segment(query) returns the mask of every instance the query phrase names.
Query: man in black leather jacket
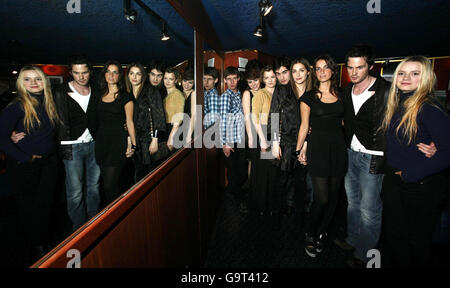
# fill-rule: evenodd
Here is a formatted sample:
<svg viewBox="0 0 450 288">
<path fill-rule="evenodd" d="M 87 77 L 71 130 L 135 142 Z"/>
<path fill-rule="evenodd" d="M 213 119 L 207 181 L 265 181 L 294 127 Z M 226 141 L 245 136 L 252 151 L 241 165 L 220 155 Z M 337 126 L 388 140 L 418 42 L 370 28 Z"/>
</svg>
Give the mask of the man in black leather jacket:
<svg viewBox="0 0 450 288">
<path fill-rule="evenodd" d="M 58 138 L 60 155 L 64 163 L 66 175 L 65 182 L 68 213 L 74 230 L 78 228 L 97 213 L 100 205 L 99 184 L 100 170 L 95 158 L 95 139 L 97 123 L 96 112 L 96 106 L 100 98 L 96 89 L 91 86 L 90 82 L 92 71 L 91 66 L 85 58 L 81 56 L 75 56 L 68 67 L 73 80 L 56 87 L 53 92 L 56 107 L 62 123 L 58 128 Z M 87 193 L 83 197 L 83 191 Z"/>
</svg>

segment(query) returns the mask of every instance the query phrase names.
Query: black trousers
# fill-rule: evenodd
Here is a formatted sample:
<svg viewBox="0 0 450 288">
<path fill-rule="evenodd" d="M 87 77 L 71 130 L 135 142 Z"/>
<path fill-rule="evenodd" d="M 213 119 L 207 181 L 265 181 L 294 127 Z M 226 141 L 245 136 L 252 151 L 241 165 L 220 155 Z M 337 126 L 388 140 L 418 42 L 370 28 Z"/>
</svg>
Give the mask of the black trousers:
<svg viewBox="0 0 450 288">
<path fill-rule="evenodd" d="M 247 162 L 245 154 L 245 149 L 241 148 L 233 148 L 235 152 L 231 152 L 229 158 L 224 155 L 224 163 L 227 170 L 228 190 L 237 200 L 241 201 L 245 200 L 241 190 L 241 185 L 246 181 L 247 177 Z"/>
<path fill-rule="evenodd" d="M 19 163 L 12 159 L 8 160 L 8 164 L 7 171 L 10 176 L 18 207 L 18 220 L 19 233 L 24 238 L 27 245 L 32 246 L 36 246 L 49 244 L 50 226 L 52 210 L 55 199 L 55 193 L 58 176 L 58 161 L 56 153 L 50 155 L 44 156 L 40 159 L 35 159 L 33 162 Z"/>
<path fill-rule="evenodd" d="M 279 169 L 278 184 L 278 190 L 280 194 L 280 210 L 284 209 L 288 206 L 295 208 L 297 207 L 302 212 L 304 209 L 306 198 L 306 167 L 298 165 L 291 171 L 283 171 Z"/>
<path fill-rule="evenodd" d="M 445 191 L 447 185 L 444 173 L 441 173 L 427 177 L 421 181 L 414 183 L 405 183 L 400 176 L 396 175 L 391 171 L 385 175 L 383 183 L 382 197 L 383 203 L 383 223 L 384 233 L 383 238 L 382 265 L 386 267 L 425 267 L 431 263 L 431 251 L 433 230 L 436 225 L 440 211 L 440 205 L 442 202 Z"/>
</svg>

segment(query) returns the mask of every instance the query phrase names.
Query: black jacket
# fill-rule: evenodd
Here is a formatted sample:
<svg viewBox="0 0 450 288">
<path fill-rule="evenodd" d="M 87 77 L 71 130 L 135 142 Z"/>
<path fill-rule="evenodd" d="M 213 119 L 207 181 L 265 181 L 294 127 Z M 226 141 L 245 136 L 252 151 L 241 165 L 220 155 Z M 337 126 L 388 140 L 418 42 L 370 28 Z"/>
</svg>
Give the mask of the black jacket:
<svg viewBox="0 0 450 288">
<path fill-rule="evenodd" d="M 349 148 L 354 134 L 367 150 L 384 151 L 385 149 L 385 143 L 384 134 L 378 130 L 384 117 L 387 99 L 391 83 L 378 76 L 376 81 L 368 91 L 375 91 L 375 94 L 364 103 L 359 110 L 357 116 L 355 113 L 351 94 L 353 86 L 352 82 L 345 88 L 343 94 L 343 100 L 345 105 L 344 122 L 346 143 Z M 380 156 L 372 156 L 372 159 L 369 173 L 376 174 L 382 173 L 384 162 L 384 157 Z"/>
<path fill-rule="evenodd" d="M 60 145 L 61 141 L 77 140 L 75 139 L 71 139 L 71 130 L 68 103 L 69 97 L 68 93 L 72 91 L 67 83 L 63 83 L 62 85 L 56 86 L 53 90 L 53 95 L 57 111 L 62 123 L 57 128 L 57 136 L 60 156 L 65 160 L 72 160 L 72 145 Z M 89 130 L 91 136 L 95 139 L 98 124 L 96 114 L 96 106 L 97 102 L 100 97 L 98 89 L 97 89 L 91 85 L 91 94 L 88 105 L 87 111 L 85 115 L 86 126 Z"/>
</svg>

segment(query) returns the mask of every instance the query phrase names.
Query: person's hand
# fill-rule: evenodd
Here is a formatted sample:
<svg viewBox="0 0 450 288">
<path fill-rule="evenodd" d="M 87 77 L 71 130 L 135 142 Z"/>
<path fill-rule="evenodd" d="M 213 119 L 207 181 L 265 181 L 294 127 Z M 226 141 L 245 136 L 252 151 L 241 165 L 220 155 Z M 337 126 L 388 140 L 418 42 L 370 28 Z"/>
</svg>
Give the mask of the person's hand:
<svg viewBox="0 0 450 288">
<path fill-rule="evenodd" d="M 152 138 L 152 140 L 149 146 L 149 150 L 150 154 L 153 154 L 157 152 L 158 150 L 158 138 Z"/>
<path fill-rule="evenodd" d="M 401 178 L 402 174 L 402 171 L 398 171 L 393 174 L 395 174 L 400 176 Z"/>
<path fill-rule="evenodd" d="M 230 156 L 231 152 L 235 152 L 234 151 L 231 147 L 227 145 L 223 145 L 223 151 L 224 155 L 228 158 Z"/>
<path fill-rule="evenodd" d="M 40 159 L 43 157 L 40 155 L 33 154 L 31 160 L 32 163 L 35 159 Z"/>
<path fill-rule="evenodd" d="M 298 157 L 299 162 L 304 165 L 308 165 L 307 164 L 306 149 L 302 149 L 300 152 L 300 153 Z"/>
<path fill-rule="evenodd" d="M 167 146 L 170 151 L 174 150 L 173 149 L 173 137 L 169 137 L 168 141 L 167 142 Z"/>
<path fill-rule="evenodd" d="M 429 145 L 423 144 L 425 143 L 420 143 L 416 145 L 418 148 L 418 150 L 422 152 L 427 158 L 431 158 L 436 153 L 437 149 L 433 141 Z"/>
<path fill-rule="evenodd" d="M 13 141 L 12 142 L 16 144 L 25 137 L 26 133 L 23 132 L 17 133 L 14 130 L 9 138 Z"/>
<path fill-rule="evenodd" d="M 261 141 L 261 151 L 264 152 L 268 151 L 269 147 L 269 146 L 265 140 Z"/>
<path fill-rule="evenodd" d="M 280 142 L 274 141 L 272 147 L 272 156 L 277 159 L 281 159 L 282 155 L 282 153 L 279 143 Z"/>
</svg>

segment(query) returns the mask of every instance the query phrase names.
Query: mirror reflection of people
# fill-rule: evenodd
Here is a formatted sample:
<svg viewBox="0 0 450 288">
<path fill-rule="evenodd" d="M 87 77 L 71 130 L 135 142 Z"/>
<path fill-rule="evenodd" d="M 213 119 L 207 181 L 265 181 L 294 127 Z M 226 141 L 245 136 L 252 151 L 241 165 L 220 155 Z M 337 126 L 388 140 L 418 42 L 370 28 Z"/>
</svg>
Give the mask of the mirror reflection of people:
<svg viewBox="0 0 450 288">
<path fill-rule="evenodd" d="M 298 158 L 301 163 L 306 164 L 311 177 L 314 196 L 309 220 L 306 226 L 305 243 L 305 251 L 309 257 L 315 257 L 322 252 L 328 233 L 328 228 L 334 214 L 342 181 L 347 169 L 347 151 L 342 126 L 342 121 L 344 110 L 344 105 L 338 93 L 338 69 L 333 59 L 327 55 L 320 55 L 314 62 L 314 72 L 313 90 L 300 98 L 301 104 L 301 120 L 296 151 L 301 150 Z M 305 139 L 309 131 L 310 124 L 312 128 L 308 140 L 308 146 L 304 147 Z"/>
<path fill-rule="evenodd" d="M 219 117 L 219 94 L 216 88 L 216 84 L 218 83 L 219 72 L 213 67 L 206 67 L 204 71 L 203 81 L 204 89 L 204 116 L 205 114 L 204 125 L 205 129 L 206 129 L 213 125 Z"/>
<path fill-rule="evenodd" d="M 187 68 L 184 72 L 182 76 L 182 82 L 183 94 L 185 98 L 184 112 L 185 116 L 189 116 L 189 125 L 188 129 L 185 134 L 186 134 L 185 138 L 184 143 L 188 144 L 187 143 L 191 142 L 194 129 L 196 112 L 196 98 L 194 80 L 194 70 L 191 68 Z"/>
<path fill-rule="evenodd" d="M 241 187 L 245 181 L 247 176 L 245 153 L 245 149 L 241 148 L 245 143 L 245 138 L 241 137 L 245 134 L 245 124 L 240 91 L 238 89 L 238 83 L 240 79 L 238 68 L 231 66 L 225 69 L 224 74 L 225 81 L 227 85 L 227 90 L 219 97 L 220 125 L 220 133 L 225 165 L 227 169 L 228 191 L 239 203 L 241 213 L 247 213 L 248 211 L 246 200 Z"/>
<path fill-rule="evenodd" d="M 276 213 L 279 209 L 277 201 L 279 190 L 277 192 L 278 168 L 270 163 L 270 160 L 262 158 L 262 154 L 270 149 L 270 132 L 267 128 L 272 97 L 277 81 L 274 70 L 272 66 L 266 66 L 259 70 L 259 77 L 261 77 L 265 87 L 260 89 L 253 89 L 254 93 L 251 103 L 251 121 L 256 131 L 256 139 L 254 139 L 256 145 L 255 154 L 251 159 L 252 164 L 250 178 L 251 176 L 251 200 L 259 215 L 272 214 Z M 247 79 L 250 88 L 253 81 L 259 84 L 260 78 L 254 79 L 255 75 Z M 257 84 L 253 88 L 259 88 Z"/>
<path fill-rule="evenodd" d="M 97 162 L 100 167 L 104 185 L 105 203 L 109 204 L 120 195 L 119 177 L 122 169 L 125 163 L 126 157 L 131 157 L 137 148 L 136 144 L 135 131 L 133 119 L 134 101 L 134 97 L 125 91 L 124 74 L 120 64 L 116 61 L 108 61 L 104 66 L 100 75 L 100 93 L 101 97 L 96 107 L 96 112 L 98 120 L 97 137 L 96 136 L 95 151 Z M 127 129 L 124 129 L 125 122 Z"/>
<path fill-rule="evenodd" d="M 30 265 L 43 256 L 49 249 L 49 234 L 50 219 L 55 196 L 55 191 L 58 172 L 57 148 L 55 136 L 56 126 L 60 121 L 54 102 L 49 80 L 39 67 L 31 66 L 25 66 L 20 71 L 16 82 L 17 90 L 17 96 L 0 114 L 0 150 L 5 152 L 8 157 L 8 163 L 7 170 L 10 176 L 12 186 L 18 205 L 18 232 L 23 238 L 26 245 L 23 249 L 26 257 L 24 265 Z M 17 143 L 13 143 L 10 138 L 12 131 L 26 135 Z"/>
<path fill-rule="evenodd" d="M 167 147 L 171 152 L 174 148 L 174 137 L 183 119 L 183 114 L 185 102 L 185 98 L 183 94 L 180 90 L 176 88 L 177 81 L 180 77 L 178 70 L 175 68 L 167 68 L 164 74 L 164 85 L 166 89 L 167 95 L 163 102 L 166 118 L 166 129 L 167 133 L 169 133 L 167 141 Z"/>
<path fill-rule="evenodd" d="M 383 223 L 385 239 L 385 248 L 382 253 L 386 267 L 428 267 L 431 263 L 431 249 L 433 232 L 440 212 L 439 208 L 448 184 L 444 171 L 450 164 L 450 118 L 433 94 L 436 78 L 430 60 L 422 56 L 408 57 L 399 64 L 395 71 L 387 102 L 386 112 L 382 124 L 382 129 L 386 134 L 386 151 L 387 171 L 383 180 Z M 423 152 L 423 144 L 429 144 L 435 142 L 437 150 L 433 157 L 427 157 Z"/>
<path fill-rule="evenodd" d="M 165 71 L 167 67 L 166 66 L 162 61 L 158 61 L 154 60 L 149 64 L 147 68 L 148 70 L 148 77 L 150 85 L 158 89 L 160 93 L 162 101 L 164 100 L 164 99 L 167 95 L 166 90 L 164 86 L 163 79 Z"/>
<path fill-rule="evenodd" d="M 158 143 L 160 138 L 164 138 L 163 135 L 166 132 L 164 111 L 159 90 L 147 82 L 147 75 L 143 66 L 138 63 L 133 63 L 127 66 L 128 73 L 126 79 L 127 92 L 133 95 L 135 99 L 134 110 L 133 115 L 136 133 L 136 142 L 140 149 L 133 155 L 135 175 L 135 182 L 137 182 L 153 170 L 159 164 L 153 160 L 150 156 L 158 152 Z"/>
</svg>

